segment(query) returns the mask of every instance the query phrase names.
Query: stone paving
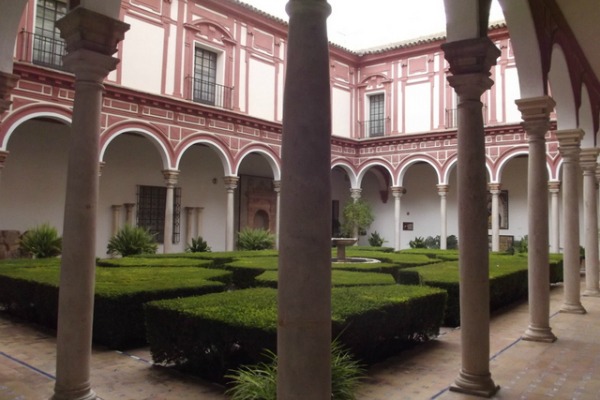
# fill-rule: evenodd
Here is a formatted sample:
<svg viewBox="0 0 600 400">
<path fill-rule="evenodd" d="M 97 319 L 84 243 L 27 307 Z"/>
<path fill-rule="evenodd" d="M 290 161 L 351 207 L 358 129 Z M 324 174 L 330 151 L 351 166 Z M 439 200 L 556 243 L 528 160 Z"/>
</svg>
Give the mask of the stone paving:
<svg viewBox="0 0 600 400">
<path fill-rule="evenodd" d="M 558 286 L 551 290 L 551 326 L 559 341 L 551 344 L 524 341 L 519 338 L 527 327 L 528 317 L 527 303 L 522 303 L 494 315 L 491 324 L 491 370 L 493 379 L 501 388 L 495 399 L 521 399 L 540 400 L 555 399 L 600 400 L 600 297 L 582 297 L 582 303 L 589 313 L 582 315 L 557 313 L 562 300 L 562 287 Z M 447 391 L 460 369 L 460 329 L 444 329 L 439 338 L 372 367 L 358 397 L 361 400 L 397 400 L 426 399 L 461 400 L 476 399 L 470 396 Z M 92 359 L 92 378 L 93 388 L 101 399 L 162 400 L 215 400 L 226 399 L 223 388 L 164 368 L 153 366 L 147 349 L 139 349 L 126 354 L 95 347 Z M 51 333 L 5 317 L 0 314 L 0 400 L 36 400 L 47 399 L 53 394 L 55 339 Z"/>
</svg>

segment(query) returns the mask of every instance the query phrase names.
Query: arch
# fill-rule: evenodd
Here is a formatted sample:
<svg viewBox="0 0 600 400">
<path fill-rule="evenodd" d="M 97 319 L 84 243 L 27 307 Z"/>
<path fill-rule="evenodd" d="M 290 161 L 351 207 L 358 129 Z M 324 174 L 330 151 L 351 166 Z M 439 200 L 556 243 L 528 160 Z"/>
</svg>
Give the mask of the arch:
<svg viewBox="0 0 600 400">
<path fill-rule="evenodd" d="M 65 107 L 46 104 L 34 104 L 19 109 L 7 117 L 0 126 L 0 136 L 1 142 L 0 149 L 6 149 L 11 136 L 18 127 L 26 121 L 38 118 L 48 118 L 62 122 L 69 126 L 71 125 L 72 119 L 71 120 L 72 111 Z"/>
<path fill-rule="evenodd" d="M 232 157 L 227 146 L 212 135 L 201 133 L 187 139 L 183 142 L 178 150 L 178 154 L 176 158 L 175 169 L 178 169 L 183 155 L 187 149 L 193 145 L 198 144 L 206 145 L 214 151 L 221 161 L 224 172 L 224 176 L 236 176 L 233 171 L 233 166 Z"/>
<path fill-rule="evenodd" d="M 345 159 L 338 158 L 338 159 L 333 160 L 331 166 L 331 170 L 338 167 L 345 171 L 349 178 L 350 182 L 351 188 L 355 188 L 359 187 L 357 182 L 358 182 L 357 174 L 353 165 L 351 162 Z"/>
<path fill-rule="evenodd" d="M 578 113 L 579 119 L 579 126 L 585 133 L 581 143 L 581 148 L 590 147 L 595 147 L 597 143 L 597 139 L 596 134 L 598 133 L 594 131 L 594 120 L 590 94 L 587 85 L 584 83 L 581 90 L 582 93 L 581 106 Z"/>
<path fill-rule="evenodd" d="M 213 21 L 208 21 L 203 19 L 201 20 L 196 20 L 184 25 L 185 28 L 195 31 L 203 35 L 208 37 L 211 41 L 216 38 L 222 42 L 226 42 L 235 43 L 233 36 L 231 34 L 224 26 Z M 221 34 L 221 37 L 217 38 L 218 34 Z"/>
<path fill-rule="evenodd" d="M 274 153 L 272 149 L 265 145 L 255 143 L 246 147 L 238 154 L 233 173 L 237 176 L 238 174 L 239 168 L 244 158 L 250 154 L 255 153 L 259 154 L 264 157 L 270 166 L 272 170 L 273 174 L 273 179 L 277 181 L 281 179 L 280 160 L 277 154 Z"/>
<path fill-rule="evenodd" d="M 385 83 L 386 81 L 390 81 L 390 78 L 380 73 L 376 73 L 367 76 L 360 81 L 359 85 L 364 85 L 368 84 L 368 82 L 374 79 L 378 81 L 378 85 L 380 83 Z"/>
<path fill-rule="evenodd" d="M 359 170 L 357 175 L 356 186 L 351 186 L 354 188 L 360 188 L 361 186 L 362 180 L 367 172 L 369 172 L 372 168 L 376 167 L 380 168 L 378 172 L 379 173 L 375 173 L 378 179 L 385 179 L 382 170 L 386 171 L 389 175 L 390 179 L 390 185 L 393 185 L 394 179 L 394 173 L 393 168 L 386 160 L 380 159 L 372 159 L 366 163 L 361 166 Z"/>
<path fill-rule="evenodd" d="M 578 125 L 577 113 L 576 102 L 574 93 L 572 88 L 568 65 L 566 60 L 564 51 L 560 45 L 554 45 L 551 57 L 551 68 L 549 72 L 549 79 L 553 97 L 556 102 L 557 130 L 568 129 L 575 129 Z"/>
<path fill-rule="evenodd" d="M 449 175 L 458 162 L 457 154 L 455 154 L 450 158 L 448 159 L 443 169 L 443 173 L 441 175 L 441 179 L 439 184 L 448 184 Z M 491 160 L 486 155 L 486 162 L 485 166 L 489 181 L 492 182 L 492 176 L 493 176 L 491 164 Z"/>
<path fill-rule="evenodd" d="M 175 168 L 171 168 L 171 152 L 168 143 L 165 142 L 161 133 L 153 126 L 147 123 L 126 121 L 126 122 L 117 124 L 104 130 L 100 139 L 100 161 L 104 160 L 104 155 L 109 145 L 115 138 L 124 133 L 131 132 L 139 133 L 150 140 L 152 144 L 154 144 L 158 151 L 163 163 L 163 169 L 177 169 Z"/>
<path fill-rule="evenodd" d="M 511 149 L 507 152 L 503 153 L 497 162 L 493 171 L 493 175 L 491 176 L 490 183 L 501 183 L 501 177 L 502 171 L 505 165 L 511 160 L 519 156 L 525 155 L 529 155 L 528 147 L 519 147 Z"/>
<path fill-rule="evenodd" d="M 424 154 L 420 154 L 409 157 L 403 161 L 399 169 L 397 178 L 397 182 L 395 182 L 395 186 L 402 186 L 403 179 L 409 167 L 419 162 L 423 162 L 430 165 L 433 168 L 439 182 L 441 183 L 441 178 L 439 166 L 434 158 L 428 155 Z"/>
</svg>

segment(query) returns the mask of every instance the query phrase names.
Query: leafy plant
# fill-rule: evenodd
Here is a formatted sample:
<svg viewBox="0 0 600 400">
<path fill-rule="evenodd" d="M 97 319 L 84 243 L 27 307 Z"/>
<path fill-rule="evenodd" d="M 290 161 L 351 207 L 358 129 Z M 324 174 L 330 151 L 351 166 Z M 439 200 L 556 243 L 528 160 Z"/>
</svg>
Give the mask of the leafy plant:
<svg viewBox="0 0 600 400">
<path fill-rule="evenodd" d="M 132 255 L 143 254 L 155 254 L 158 246 L 155 240 L 154 235 L 145 228 L 141 227 L 134 227 L 130 225 L 125 225 L 122 229 L 117 232 L 109 241 L 107 248 L 107 254 L 114 255 L 120 255 L 124 257 Z"/>
<path fill-rule="evenodd" d="M 274 235 L 264 229 L 245 228 L 238 232 L 237 247 L 238 250 L 261 250 L 270 249 L 274 247 L 275 239 Z"/>
<path fill-rule="evenodd" d="M 440 247 L 440 236 L 438 235 L 434 237 L 430 236 L 428 236 L 424 241 L 425 247 L 429 249 L 439 249 Z"/>
<path fill-rule="evenodd" d="M 187 252 L 195 253 L 200 252 L 210 252 L 211 248 L 209 247 L 207 242 L 200 236 L 196 237 L 198 238 L 192 238 L 191 241 L 190 245 L 187 246 L 186 251 Z"/>
<path fill-rule="evenodd" d="M 265 353 L 269 361 L 255 365 L 243 366 L 225 377 L 230 378 L 232 387 L 228 389 L 226 393 L 231 396 L 231 400 L 276 400 L 277 362 L 277 356 L 269 351 Z M 331 352 L 332 384 L 331 400 L 356 400 L 355 392 L 362 378 L 364 370 L 348 351 L 347 352 L 337 340 L 332 342 Z"/>
<path fill-rule="evenodd" d="M 371 207 L 368 203 L 361 199 L 356 200 L 350 199 L 345 206 L 343 212 L 344 221 L 342 227 L 342 236 L 347 237 L 353 237 L 362 231 L 366 230 L 374 220 L 374 216 Z"/>
<path fill-rule="evenodd" d="M 454 235 L 449 235 L 447 238 L 447 249 L 458 249 L 458 238 Z"/>
<path fill-rule="evenodd" d="M 55 228 L 46 223 L 44 223 L 24 233 L 21 239 L 20 247 L 23 252 L 35 258 L 48 258 L 57 256 L 61 254 L 62 240 Z"/>
<path fill-rule="evenodd" d="M 374 247 L 380 247 L 387 241 L 376 231 L 373 231 L 368 239 L 369 244 Z"/>
<path fill-rule="evenodd" d="M 425 238 L 418 236 L 413 239 L 414 240 L 409 241 L 409 244 L 410 248 L 426 248 Z"/>
</svg>

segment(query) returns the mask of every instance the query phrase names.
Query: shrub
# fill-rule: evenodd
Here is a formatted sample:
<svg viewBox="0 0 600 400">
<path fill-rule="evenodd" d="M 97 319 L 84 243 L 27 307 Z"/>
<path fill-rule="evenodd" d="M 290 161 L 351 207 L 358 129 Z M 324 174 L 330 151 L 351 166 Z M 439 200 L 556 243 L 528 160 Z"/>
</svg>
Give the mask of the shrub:
<svg viewBox="0 0 600 400">
<path fill-rule="evenodd" d="M 368 239 L 369 244 L 374 247 L 381 247 L 386 241 L 387 240 L 383 239 L 377 231 L 373 231 Z"/>
<path fill-rule="evenodd" d="M 344 221 L 342 227 L 342 236 L 347 237 L 353 237 L 356 231 L 360 232 L 368 228 L 373 221 L 374 217 L 371 207 L 368 203 L 361 199 L 356 200 L 350 199 L 344 208 L 343 213 Z"/>
<path fill-rule="evenodd" d="M 156 252 L 157 246 L 153 234 L 146 229 L 141 227 L 133 227 L 129 225 L 125 225 L 122 229 L 117 232 L 109 241 L 107 248 L 107 254 L 114 255 L 120 255 L 124 257 L 133 255 L 144 254 L 152 254 Z"/>
<path fill-rule="evenodd" d="M 191 241 L 190 245 L 186 248 L 186 252 L 196 253 L 199 252 L 210 252 L 211 248 L 209 247 L 207 242 L 200 236 L 196 237 L 198 238 L 192 238 Z"/>
<path fill-rule="evenodd" d="M 238 250 L 261 250 L 270 249 L 274 247 L 275 239 L 273 234 L 266 230 L 261 229 L 243 228 L 238 234 L 237 246 Z"/>
<path fill-rule="evenodd" d="M 251 400 L 255 399 L 268 400 L 276 400 L 277 364 L 277 355 L 267 350 L 266 354 L 269 361 L 254 365 L 244 366 L 234 371 L 225 377 L 230 378 L 232 387 L 225 392 L 230 395 L 232 400 Z M 337 340 L 332 342 L 331 349 L 331 357 L 332 387 L 331 400 L 352 400 L 356 398 L 354 394 L 362 378 L 364 370 L 348 351 L 347 352 Z"/>
<path fill-rule="evenodd" d="M 23 252 L 35 258 L 46 258 L 55 257 L 61 254 L 62 239 L 60 238 L 56 229 L 48 224 L 46 223 L 33 228 L 22 235 L 20 246 Z"/>
<path fill-rule="evenodd" d="M 409 244 L 410 248 L 427 248 L 425 241 L 426 240 L 422 237 L 418 236 L 414 239 L 410 241 L 409 240 Z"/>
</svg>

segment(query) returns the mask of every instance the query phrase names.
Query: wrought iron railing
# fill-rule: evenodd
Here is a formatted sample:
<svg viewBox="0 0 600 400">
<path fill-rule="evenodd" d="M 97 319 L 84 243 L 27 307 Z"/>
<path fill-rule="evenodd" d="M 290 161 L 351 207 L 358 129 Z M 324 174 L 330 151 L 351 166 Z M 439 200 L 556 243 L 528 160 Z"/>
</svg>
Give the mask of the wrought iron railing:
<svg viewBox="0 0 600 400">
<path fill-rule="evenodd" d="M 192 97 L 193 101 L 226 109 L 233 109 L 233 101 L 232 96 L 233 92 L 233 88 L 200 79 L 194 78 L 192 80 L 193 85 L 192 90 Z"/>
<path fill-rule="evenodd" d="M 386 133 L 387 118 L 382 118 L 380 119 L 366 120 L 359 123 L 362 125 L 362 137 L 375 137 L 384 136 Z"/>
<path fill-rule="evenodd" d="M 22 30 L 21 35 L 21 46 L 22 53 L 21 58 L 25 60 L 30 61 L 34 64 L 56 69 L 64 70 L 62 58 L 66 53 L 64 40 L 47 37 Z"/>
</svg>

